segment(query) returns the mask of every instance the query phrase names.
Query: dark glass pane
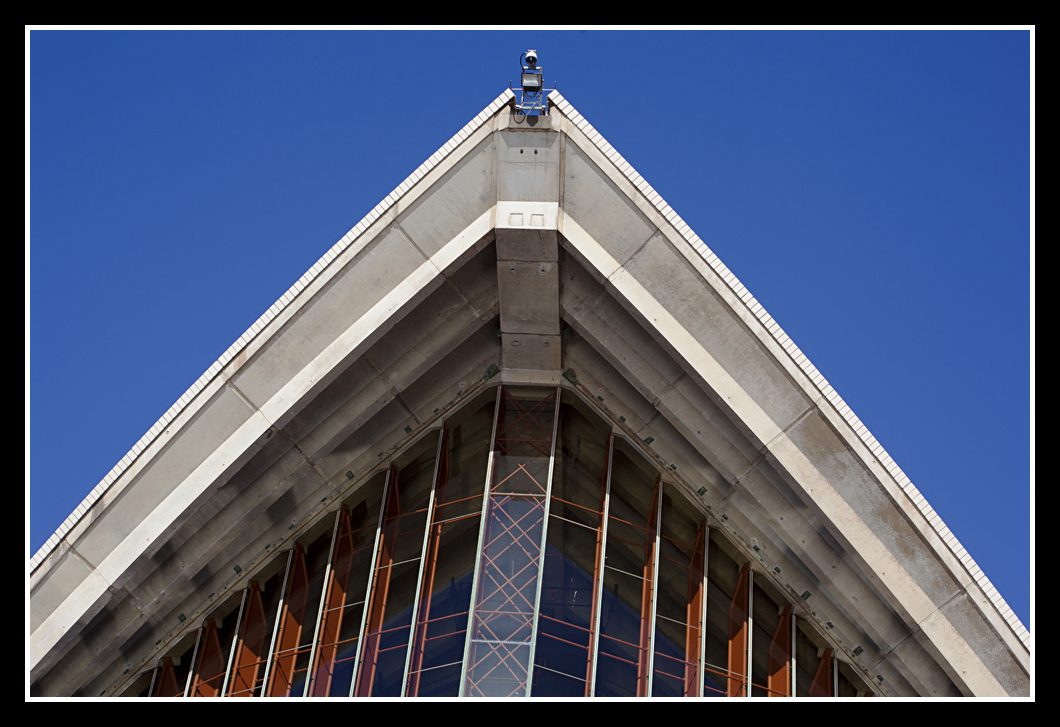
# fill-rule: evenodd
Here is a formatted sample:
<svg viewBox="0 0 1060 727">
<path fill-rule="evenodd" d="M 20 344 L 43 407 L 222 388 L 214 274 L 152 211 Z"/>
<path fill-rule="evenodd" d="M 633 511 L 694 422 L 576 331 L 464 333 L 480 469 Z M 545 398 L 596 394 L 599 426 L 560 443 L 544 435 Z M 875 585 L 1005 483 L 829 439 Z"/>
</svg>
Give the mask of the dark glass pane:
<svg viewBox="0 0 1060 727">
<path fill-rule="evenodd" d="M 857 671 L 850 665 L 844 662 L 836 662 L 838 673 L 838 685 L 837 696 L 842 697 L 856 697 L 875 696 L 873 690 L 867 686 Z"/>
<path fill-rule="evenodd" d="M 735 684 L 729 684 L 729 677 L 733 675 L 742 686 L 744 671 L 730 676 L 730 629 L 741 616 L 740 602 L 734 602 L 746 560 L 739 553 L 717 530 L 711 528 L 708 546 L 708 571 L 705 680 L 707 689 L 704 696 L 725 696 Z M 740 652 L 746 646 L 733 642 L 732 648 Z M 738 694 L 745 695 L 744 687 L 739 685 Z M 738 662 L 740 654 L 731 654 Z"/>
<path fill-rule="evenodd" d="M 186 689 L 195 647 L 199 634 L 198 630 L 194 630 L 183 636 L 166 654 L 159 662 L 159 673 L 155 680 L 153 696 L 158 697 L 180 697 L 184 695 Z"/>
<path fill-rule="evenodd" d="M 324 578 L 330 553 L 330 547 L 338 512 L 322 519 L 296 541 L 296 550 L 289 578 L 284 612 L 273 655 L 273 664 L 268 692 L 269 696 L 301 697 L 305 695 L 310 659 L 319 609 L 323 596 Z M 302 548 L 304 561 L 300 563 L 298 545 Z"/>
<path fill-rule="evenodd" d="M 349 696 L 352 677 L 358 646 L 382 499 L 386 474 L 381 472 L 344 501 L 340 514 L 340 524 L 334 551 L 332 567 L 318 638 L 317 660 L 310 692 L 314 696 Z"/>
<path fill-rule="evenodd" d="M 232 673 L 228 689 L 228 696 L 247 697 L 259 696 L 262 692 L 267 660 L 277 612 L 283 588 L 283 583 L 290 556 L 290 550 L 276 555 L 270 563 L 256 573 L 249 584 Z"/>
<path fill-rule="evenodd" d="M 220 696 L 228 664 L 230 651 L 235 634 L 243 595 L 243 591 L 236 591 L 206 618 L 190 696 L 213 697 Z"/>
<path fill-rule="evenodd" d="M 412 645 L 407 690 L 408 696 L 458 696 L 459 678 L 466 640 L 475 559 L 481 520 L 481 512 L 497 391 L 493 390 L 483 394 L 465 410 L 445 423 L 442 458 L 439 463 L 432 523 L 429 531 L 415 635 Z"/>
<path fill-rule="evenodd" d="M 596 683 L 593 693 L 598 696 L 647 696 L 652 603 L 656 553 L 656 533 L 659 489 L 657 473 L 624 440 L 616 439 L 613 451 L 603 577 L 604 589 L 601 595 L 600 635 Z"/>
<path fill-rule="evenodd" d="M 367 623 L 355 696 L 400 696 L 411 634 L 414 603 L 418 583 L 431 495 L 442 431 L 421 440 L 407 453 L 398 459 L 392 469 L 386 499 L 384 520 L 372 583 Z"/>
<path fill-rule="evenodd" d="M 795 641 L 796 655 L 796 696 L 802 697 L 809 696 L 832 696 L 832 677 L 830 672 L 831 650 L 822 636 L 818 634 L 814 628 L 799 617 L 796 621 L 796 637 Z"/>
<path fill-rule="evenodd" d="M 662 525 L 656 603 L 654 674 L 652 688 L 652 696 L 698 696 L 704 584 L 703 569 L 705 519 L 675 487 L 666 484 L 662 504 Z"/>
<path fill-rule="evenodd" d="M 563 401 L 558 429 L 557 454 L 552 483 L 550 511 L 536 646 L 533 696 L 572 696 L 572 690 L 581 689 L 575 696 L 586 696 L 589 679 L 595 609 L 594 593 L 601 554 L 606 460 L 609 446 L 610 428 L 573 395 Z"/>
<path fill-rule="evenodd" d="M 752 604 L 754 625 L 752 643 L 752 696 L 758 697 L 773 696 L 787 696 L 790 688 L 786 683 L 787 669 L 781 666 L 770 669 L 770 654 L 773 653 L 773 661 L 786 662 L 785 656 L 790 650 L 790 631 L 786 624 L 780 631 L 782 638 L 777 639 L 778 629 L 781 625 L 781 615 L 790 623 L 790 612 L 785 613 L 786 602 L 766 580 L 764 575 L 756 574 Z M 775 673 L 773 688 L 769 684 L 771 670 Z M 783 669 L 784 675 L 775 672 L 777 668 Z"/>
</svg>

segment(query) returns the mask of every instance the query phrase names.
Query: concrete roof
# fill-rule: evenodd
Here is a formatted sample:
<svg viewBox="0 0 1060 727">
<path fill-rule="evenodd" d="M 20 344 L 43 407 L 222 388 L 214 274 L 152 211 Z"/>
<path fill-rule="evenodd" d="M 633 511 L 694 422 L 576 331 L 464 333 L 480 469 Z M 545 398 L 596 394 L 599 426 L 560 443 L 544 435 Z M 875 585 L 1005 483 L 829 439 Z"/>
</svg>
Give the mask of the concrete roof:
<svg viewBox="0 0 1060 727">
<path fill-rule="evenodd" d="M 98 694 L 183 632 L 185 619 L 210 608 L 215 595 L 240 585 L 239 575 L 285 542 L 398 451 L 491 381 L 481 373 L 500 361 L 502 382 L 563 384 L 591 398 L 630 441 L 646 442 L 646 452 L 769 574 L 866 674 L 884 677 L 884 692 L 898 694 L 1027 695 L 1030 635 L 980 569 L 889 455 L 759 303 L 670 207 L 557 91 L 550 95 L 551 114 L 534 127 L 510 115 L 511 91 L 504 91 L 340 240 L 231 346 L 134 446 L 31 559 L 31 678 L 48 692 Z M 527 248 L 551 234 L 560 240 L 560 252 L 520 257 Z M 560 323 L 575 335 L 560 346 Z M 528 265 L 538 277 L 520 277 Z"/>
</svg>

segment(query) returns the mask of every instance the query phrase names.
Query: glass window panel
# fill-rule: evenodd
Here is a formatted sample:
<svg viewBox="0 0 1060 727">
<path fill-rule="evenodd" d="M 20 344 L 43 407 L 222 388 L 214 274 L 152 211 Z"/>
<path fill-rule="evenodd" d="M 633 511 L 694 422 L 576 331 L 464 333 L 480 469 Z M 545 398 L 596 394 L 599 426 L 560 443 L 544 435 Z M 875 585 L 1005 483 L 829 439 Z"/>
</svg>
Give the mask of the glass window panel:
<svg viewBox="0 0 1060 727">
<path fill-rule="evenodd" d="M 459 692 L 461 665 L 464 653 L 482 505 L 497 393 L 496 389 L 483 393 L 470 406 L 446 423 L 431 526 L 429 530 L 416 627 L 409 663 L 409 675 L 406 693 L 410 696 L 457 696 Z"/>
<path fill-rule="evenodd" d="M 459 692 L 459 675 L 465 645 L 472 586 L 472 579 L 479 528 L 480 516 L 472 515 L 438 526 L 437 545 L 431 548 L 432 556 L 428 558 L 428 567 L 433 567 L 432 578 L 431 592 L 421 596 L 419 628 L 422 634 L 411 662 L 408 695 L 413 696 L 457 696 Z M 456 664 L 455 672 L 447 667 Z"/>
<path fill-rule="evenodd" d="M 648 618 L 641 616 L 645 589 L 650 589 L 651 582 L 605 566 L 602 602 L 598 662 L 594 695 L 606 697 L 632 697 L 647 694 L 647 635 L 650 625 Z"/>
<path fill-rule="evenodd" d="M 388 488 L 383 526 L 372 584 L 368 617 L 355 696 L 400 696 L 411 633 L 414 604 L 436 464 L 442 431 L 423 439 L 395 463 Z"/>
<path fill-rule="evenodd" d="M 313 681 L 310 691 L 311 696 L 334 696 L 345 697 L 349 695 L 358 647 L 378 523 L 386 477 L 385 473 L 379 473 L 345 500 L 340 511 L 340 522 L 319 635 Z"/>
<path fill-rule="evenodd" d="M 280 623 L 270 669 L 267 697 L 304 697 L 319 608 L 323 594 L 324 577 L 331 550 L 332 537 L 338 513 L 322 519 L 297 540 L 290 570 Z"/>
<path fill-rule="evenodd" d="M 520 389 L 514 392 L 502 387 L 489 496 L 483 524 L 482 550 L 476 580 L 475 608 L 471 628 L 464 695 L 490 697 L 525 696 L 528 689 L 529 662 L 548 482 L 557 391 Z"/>
<path fill-rule="evenodd" d="M 746 660 L 746 630 L 741 638 L 738 627 L 741 620 L 746 621 L 746 581 L 747 560 L 715 528 L 711 528 L 708 546 L 708 589 L 705 679 L 705 696 L 745 696 L 745 668 L 730 670 L 730 666 L 740 667 L 741 659 Z M 742 581 L 744 597 L 737 597 Z"/>
<path fill-rule="evenodd" d="M 791 609 L 787 602 L 768 581 L 764 574 L 756 574 L 754 583 L 753 614 L 752 697 L 779 697 L 790 696 L 790 656 L 791 642 L 790 621 Z"/>
<path fill-rule="evenodd" d="M 656 602 L 654 675 L 652 683 L 652 696 L 699 696 L 700 654 L 704 582 L 703 573 L 704 540 L 706 529 L 705 519 L 677 489 L 666 484 L 664 490 Z"/>
<path fill-rule="evenodd" d="M 233 640 L 235 636 L 237 624 L 244 595 L 242 591 L 237 591 L 208 616 L 204 623 L 204 628 L 197 659 L 196 673 L 193 678 L 190 696 L 199 697 L 216 697 L 221 695 Z"/>
<path fill-rule="evenodd" d="M 269 564 L 256 573 L 248 585 L 246 602 L 240 627 L 240 633 L 228 689 L 228 696 L 250 697 L 259 695 L 262 690 L 269 647 L 282 592 L 283 582 L 290 556 L 290 550 L 275 556 Z"/>
<path fill-rule="evenodd" d="M 120 697 L 150 697 L 150 690 L 152 681 L 156 671 L 155 669 L 150 669 L 138 674 L 131 684 L 124 690 Z"/>
<path fill-rule="evenodd" d="M 180 697 L 184 695 L 195 647 L 199 634 L 199 630 L 193 630 L 181 638 L 160 661 L 154 687 L 152 697 Z"/>
<path fill-rule="evenodd" d="M 575 696 L 588 696 L 596 603 L 595 598 L 602 547 L 603 514 L 606 479 L 605 469 L 611 429 L 575 396 L 562 402 L 552 486 L 550 511 L 535 657 L 533 696 L 571 696 L 577 682 L 579 691 Z"/>
<path fill-rule="evenodd" d="M 598 696 L 648 696 L 651 620 L 656 551 L 657 502 L 659 494 L 659 475 L 621 439 L 615 441 L 612 465 L 601 605 L 599 651 L 594 694 Z"/>
<path fill-rule="evenodd" d="M 831 674 L 832 650 L 825 639 L 809 624 L 799 617 L 796 621 L 796 696 L 828 697 L 832 696 L 832 678 Z"/>
<path fill-rule="evenodd" d="M 593 646 L 591 623 L 593 616 L 594 567 L 598 538 L 598 531 L 551 517 L 549 526 L 542 585 L 535 656 L 534 686 L 531 693 L 535 696 L 570 696 L 568 680 L 557 680 L 549 676 L 539 678 L 542 666 L 551 672 L 565 674 L 580 681 L 582 692 L 573 696 L 585 696 L 590 652 Z M 561 687 L 562 694 L 551 691 L 554 686 Z"/>
<path fill-rule="evenodd" d="M 838 671 L 837 679 L 838 683 L 837 697 L 871 697 L 875 696 L 874 690 L 867 686 L 855 668 L 845 662 L 837 661 L 836 664 Z"/>
<path fill-rule="evenodd" d="M 448 475 L 444 483 L 440 483 L 436 498 L 434 522 L 441 522 L 468 514 L 481 512 L 494 418 L 497 389 L 485 393 L 459 414 L 446 422 Z"/>
</svg>

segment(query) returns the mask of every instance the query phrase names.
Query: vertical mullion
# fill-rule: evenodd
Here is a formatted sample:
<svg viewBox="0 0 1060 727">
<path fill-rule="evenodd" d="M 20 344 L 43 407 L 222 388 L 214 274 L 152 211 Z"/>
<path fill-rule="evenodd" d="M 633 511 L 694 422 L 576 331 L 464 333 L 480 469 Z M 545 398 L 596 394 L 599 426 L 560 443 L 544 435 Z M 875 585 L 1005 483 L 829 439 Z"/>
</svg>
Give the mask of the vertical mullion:
<svg viewBox="0 0 1060 727">
<path fill-rule="evenodd" d="M 471 634 L 473 630 L 475 611 L 477 604 L 477 595 L 478 575 L 481 562 L 483 542 L 487 520 L 487 513 L 494 460 L 499 413 L 505 393 L 505 387 L 501 386 L 498 391 L 495 407 L 495 413 L 490 443 L 482 506 L 480 520 L 480 529 L 476 553 L 476 558 L 473 572 L 471 598 L 468 615 L 468 625 L 465 640 L 465 646 L 461 669 L 460 685 L 458 695 L 464 696 L 470 649 Z"/>
<path fill-rule="evenodd" d="M 314 627 L 306 678 L 302 696 L 307 697 L 310 693 L 310 689 L 315 678 L 316 672 L 314 662 L 318 645 L 318 641 L 323 620 L 322 616 L 327 606 L 328 590 L 334 555 L 336 548 L 338 531 L 341 519 L 341 507 L 336 513 L 335 522 L 333 529 L 328 558 L 322 582 L 322 590 L 315 627 Z"/>
<path fill-rule="evenodd" d="M 261 696 L 265 696 L 268 684 L 271 669 L 273 665 L 273 653 L 277 636 L 281 621 L 286 593 L 286 587 L 291 568 L 294 552 L 293 547 L 289 552 L 288 560 L 280 593 L 280 597 L 278 602 L 276 618 L 272 632 L 262 686 Z"/>
<path fill-rule="evenodd" d="M 709 552 L 710 536 L 709 517 L 704 530 L 703 581 L 703 602 L 701 608 L 701 622 L 699 680 L 699 697 L 705 697 L 706 652 L 707 630 L 709 626 L 707 620 L 707 611 L 709 600 Z"/>
<path fill-rule="evenodd" d="M 364 633 L 372 592 L 372 584 L 375 574 L 375 569 L 379 552 L 379 545 L 387 503 L 388 494 L 393 468 L 388 468 L 385 479 L 373 548 L 373 552 L 371 564 L 368 570 L 368 582 L 365 594 L 364 606 L 362 610 L 362 617 L 357 644 L 357 648 L 353 668 L 349 696 L 352 697 L 357 685 L 360 660 L 364 644 Z"/>
<path fill-rule="evenodd" d="M 233 638 L 231 647 L 220 694 L 221 698 L 227 696 L 227 689 L 235 657 L 237 645 L 239 641 L 240 629 L 248 592 L 247 587 L 243 591 L 237 619 L 234 630 Z"/>
<path fill-rule="evenodd" d="M 430 534 L 436 498 L 436 493 L 443 446 L 445 441 L 444 428 L 439 429 L 434 472 L 428 506 L 426 522 L 420 560 L 420 567 L 417 574 L 416 588 L 412 608 L 412 619 L 409 640 L 406 650 L 406 660 L 402 679 L 401 696 L 405 697 L 407 692 L 409 668 L 414 643 L 417 636 L 418 612 L 422 586 L 427 557 L 428 546 L 431 540 Z"/>
<path fill-rule="evenodd" d="M 531 696 L 539 617 L 540 602 L 543 580 L 543 569 L 547 540 L 548 521 L 550 510 L 552 484 L 554 469 L 556 444 L 560 414 L 561 396 L 562 389 L 557 387 L 548 476 L 545 495 L 545 503 L 538 565 L 536 591 L 535 595 L 526 690 L 526 697 Z"/>
<path fill-rule="evenodd" d="M 661 525 L 663 505 L 664 485 L 660 479 L 657 483 L 658 492 L 657 497 L 657 516 L 655 542 L 653 557 L 654 557 L 651 604 L 650 611 L 650 628 L 648 644 L 648 673 L 647 696 L 651 697 L 652 691 L 654 668 L 654 655 L 656 631 L 656 609 L 661 540 Z"/>
<path fill-rule="evenodd" d="M 154 689 L 159 670 L 157 666 L 152 670 L 152 678 L 150 687 L 148 691 L 148 697 L 154 697 Z"/>
<path fill-rule="evenodd" d="M 752 687 L 753 663 L 753 624 L 754 580 L 754 573 L 753 569 L 749 568 L 748 577 L 748 595 L 747 618 L 747 627 L 748 631 L 747 638 L 747 690 L 746 697 L 751 697 Z"/>
<path fill-rule="evenodd" d="M 793 607 L 790 618 L 791 620 L 791 679 L 790 691 L 792 698 L 796 697 L 796 680 L 797 676 L 796 661 L 796 634 L 797 624 L 795 611 Z"/>
<path fill-rule="evenodd" d="M 614 435 L 610 434 L 609 439 L 607 456 L 605 465 L 607 474 L 606 479 L 603 513 L 603 523 L 601 536 L 601 555 L 595 588 L 598 595 L 593 621 L 595 626 L 593 635 L 592 652 L 592 672 L 590 678 L 590 697 L 595 696 L 595 685 L 599 655 L 599 645 L 600 621 L 604 591 L 604 571 L 606 559 L 607 532 L 608 526 L 611 481 L 614 445 Z"/>
<path fill-rule="evenodd" d="M 838 659 L 833 658 L 831 663 L 832 673 L 832 681 L 833 685 L 832 692 L 832 697 L 834 698 L 838 696 Z"/>
<path fill-rule="evenodd" d="M 193 680 L 196 669 L 196 661 L 200 643 L 201 644 L 204 627 L 200 626 L 197 634 L 196 641 L 191 660 L 189 664 L 189 670 L 183 697 L 185 698 L 189 697 L 190 688 Z"/>
</svg>

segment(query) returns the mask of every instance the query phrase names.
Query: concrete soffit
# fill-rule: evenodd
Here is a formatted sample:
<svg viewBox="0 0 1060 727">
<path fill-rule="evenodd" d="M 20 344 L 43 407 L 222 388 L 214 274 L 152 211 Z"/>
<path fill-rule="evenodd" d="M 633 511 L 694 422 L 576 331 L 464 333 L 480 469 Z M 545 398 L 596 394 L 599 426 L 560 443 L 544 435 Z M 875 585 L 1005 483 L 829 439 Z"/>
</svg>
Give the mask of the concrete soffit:
<svg viewBox="0 0 1060 727">
<path fill-rule="evenodd" d="M 31 585 L 38 584 L 100 516 L 169 448 L 176 448 L 181 429 L 209 417 L 209 406 L 227 400 L 230 421 L 213 425 L 221 445 L 182 476 L 183 480 L 140 521 L 128 523 L 121 537 L 84 559 L 85 577 L 31 633 L 31 668 L 64 640 L 65 631 L 84 619 L 106 593 L 120 587 L 134 563 L 142 563 L 210 492 L 239 468 L 351 363 L 472 256 L 495 229 L 528 224 L 558 231 L 571 254 L 682 367 L 695 385 L 709 396 L 810 507 L 904 620 L 917 626 L 917 637 L 942 664 L 970 666 L 945 670 L 966 694 L 1001 696 L 1008 693 L 954 626 L 946 609 L 955 596 L 939 596 L 894 556 L 895 546 L 864 522 L 864 512 L 828 467 L 858 465 L 861 481 L 874 481 L 921 540 L 1029 673 L 1030 635 L 979 568 L 918 491 L 830 385 L 747 290 L 670 207 L 557 91 L 550 95 L 552 130 L 561 132 L 569 166 L 583 165 L 617 196 L 630 219 L 644 222 L 643 240 L 627 229 L 604 239 L 608 226 L 570 183 L 564 193 L 561 170 L 559 201 L 507 202 L 498 197 L 468 206 L 464 216 L 446 219 L 438 239 L 416 227 L 416 211 L 442 216 L 424 195 L 440 181 L 465 172 L 494 131 L 508 127 L 507 108 L 515 96 L 507 89 L 444 145 L 343 237 L 214 363 L 92 491 L 30 561 Z M 284 350 L 284 335 L 307 311 L 310 302 L 340 295 L 338 275 L 352 265 L 391 255 L 387 248 L 415 250 L 403 267 L 395 262 L 391 291 L 357 313 L 354 324 L 320 344 L 310 360 L 279 367 L 271 379 L 254 374 L 252 362 Z M 666 296 L 652 280 L 680 269 L 748 332 L 756 350 L 766 352 L 770 368 L 750 377 L 734 367 L 695 325 L 694 314 Z M 769 376 L 788 383 L 770 388 Z"/>
</svg>

